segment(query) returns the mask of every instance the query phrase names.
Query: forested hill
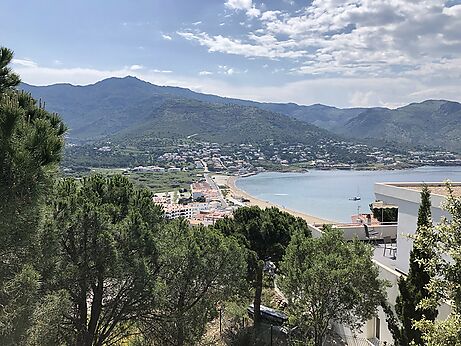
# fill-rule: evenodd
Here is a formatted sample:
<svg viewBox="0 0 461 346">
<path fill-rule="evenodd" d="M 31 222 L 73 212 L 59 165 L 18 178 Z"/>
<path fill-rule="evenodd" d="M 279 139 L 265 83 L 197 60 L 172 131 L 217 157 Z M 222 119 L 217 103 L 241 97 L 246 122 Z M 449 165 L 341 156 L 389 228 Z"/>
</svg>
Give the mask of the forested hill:
<svg viewBox="0 0 461 346">
<path fill-rule="evenodd" d="M 343 127 L 338 129 L 337 133 L 350 137 L 359 138 L 377 138 L 385 141 L 392 142 L 411 147 L 438 147 L 441 149 L 461 152 L 461 103 L 439 100 L 429 100 L 421 103 L 414 103 L 394 110 L 384 109 L 370 109 L 363 112 L 346 123 Z"/>
<path fill-rule="evenodd" d="M 238 144 L 250 142 L 257 143 L 269 140 L 284 142 L 312 144 L 321 139 L 335 138 L 335 136 L 322 129 L 280 114 L 259 109 L 259 108 L 229 104 L 214 104 L 201 101 L 182 98 L 168 98 L 154 110 L 147 112 L 148 116 L 141 122 L 136 125 L 119 132 L 115 138 L 138 138 L 148 137 L 171 138 L 182 138 L 191 136 L 213 142 Z"/>
<path fill-rule="evenodd" d="M 98 139 L 108 135 L 114 139 L 153 137 L 182 138 L 193 135 L 199 139 L 224 143 L 261 142 L 267 140 L 307 143 L 308 144 L 321 138 L 327 139 L 335 136 L 320 128 L 284 115 L 254 107 L 227 103 L 212 103 L 184 97 L 187 89 L 160 87 L 129 77 L 121 79 L 111 78 L 89 86 L 73 86 L 66 83 L 43 87 L 30 86 L 23 83 L 22 89 L 31 92 L 33 96 L 46 102 L 46 109 L 60 113 L 70 128 L 70 137 L 77 139 Z"/>
<path fill-rule="evenodd" d="M 264 139 L 268 136 L 294 138 L 302 142 L 304 137 L 304 133 L 329 135 L 315 128 L 303 125 L 299 121 L 325 129 L 345 137 L 381 143 L 388 142 L 409 147 L 434 147 L 461 152 L 461 103 L 446 101 L 428 101 L 413 104 L 393 110 L 386 108 L 358 108 L 342 109 L 318 104 L 307 106 L 298 105 L 293 103 L 263 103 L 222 97 L 194 92 L 184 88 L 153 85 L 133 77 L 110 78 L 88 86 L 75 86 L 68 84 L 59 84 L 39 87 L 22 84 L 22 89 L 31 92 L 34 97 L 44 99 L 47 109 L 60 113 L 71 129 L 70 136 L 79 139 L 94 139 L 109 135 L 139 135 L 143 133 L 159 134 L 184 135 L 194 132 L 206 134 L 204 138 L 216 140 L 231 140 L 237 143 L 241 138 Z M 225 128 L 230 132 L 223 135 L 211 131 L 221 131 Z M 281 117 L 272 113 L 278 113 L 289 117 Z M 244 117 L 251 114 L 249 118 Z"/>
</svg>

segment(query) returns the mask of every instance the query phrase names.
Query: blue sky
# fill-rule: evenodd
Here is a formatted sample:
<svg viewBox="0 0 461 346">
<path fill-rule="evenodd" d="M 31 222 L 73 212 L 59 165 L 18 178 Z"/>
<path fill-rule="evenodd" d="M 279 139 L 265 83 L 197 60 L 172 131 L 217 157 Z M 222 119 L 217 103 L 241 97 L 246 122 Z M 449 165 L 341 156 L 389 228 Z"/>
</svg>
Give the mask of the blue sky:
<svg viewBox="0 0 461 346">
<path fill-rule="evenodd" d="M 43 85 L 61 82 L 86 85 L 111 76 L 133 75 L 156 84 L 188 87 L 196 91 L 255 100 L 306 104 L 321 103 L 343 107 L 360 106 L 387 106 L 392 107 L 432 98 L 443 98 L 461 101 L 461 1 L 421 0 L 315 0 L 311 1 L 279 0 L 142 0 L 80 1 L 60 0 L 2 0 L 0 15 L 0 44 L 15 50 L 14 67 L 28 83 Z"/>
</svg>

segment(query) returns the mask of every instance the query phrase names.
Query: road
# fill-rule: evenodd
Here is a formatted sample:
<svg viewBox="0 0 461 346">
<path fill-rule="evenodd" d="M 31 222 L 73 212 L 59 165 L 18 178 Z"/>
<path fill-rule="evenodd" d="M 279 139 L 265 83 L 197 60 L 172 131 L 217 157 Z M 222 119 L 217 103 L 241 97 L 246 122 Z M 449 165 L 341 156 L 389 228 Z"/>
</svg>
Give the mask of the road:
<svg viewBox="0 0 461 346">
<path fill-rule="evenodd" d="M 228 205 L 220 189 L 216 183 L 212 178 L 209 173 L 204 173 L 204 178 L 205 176 L 206 181 L 212 188 L 213 189 L 217 190 L 219 194 L 219 198 L 221 203 L 222 208 L 226 209 L 228 206 Z"/>
<path fill-rule="evenodd" d="M 200 161 L 202 164 L 204 169 L 204 173 L 208 173 L 209 171 L 208 167 L 206 163 L 202 158 Z"/>
</svg>

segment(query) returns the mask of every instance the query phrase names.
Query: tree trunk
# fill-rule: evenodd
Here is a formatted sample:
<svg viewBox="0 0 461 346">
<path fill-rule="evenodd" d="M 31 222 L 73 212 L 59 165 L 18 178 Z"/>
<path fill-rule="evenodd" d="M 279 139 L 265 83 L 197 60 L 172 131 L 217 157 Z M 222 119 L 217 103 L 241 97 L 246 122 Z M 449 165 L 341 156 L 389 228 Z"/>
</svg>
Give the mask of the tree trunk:
<svg viewBox="0 0 461 346">
<path fill-rule="evenodd" d="M 93 285 L 93 298 L 91 306 L 91 310 L 90 319 L 88 325 L 88 334 L 92 341 L 96 341 L 95 335 L 96 333 L 96 328 L 100 317 L 102 306 L 103 292 L 103 288 L 104 281 L 100 273 L 98 276 L 98 283 L 95 285 Z"/>
<path fill-rule="evenodd" d="M 314 337 L 314 345 L 317 346 L 323 346 L 323 344 L 324 334 L 320 333 L 321 332 L 316 331 Z"/>
<path fill-rule="evenodd" d="M 185 344 L 184 321 L 183 315 L 181 313 L 181 315 L 177 322 L 177 346 L 182 346 Z"/>
<path fill-rule="evenodd" d="M 86 295 L 85 282 L 79 284 L 80 288 L 80 291 L 76 302 L 78 313 L 77 321 L 78 329 L 76 337 L 76 345 L 92 345 L 88 343 L 87 317 L 87 306 Z"/>
<path fill-rule="evenodd" d="M 255 326 L 256 325 L 260 325 L 259 324 L 261 320 L 261 311 L 260 313 L 261 300 L 263 281 L 263 270 L 264 262 L 261 260 L 259 260 L 257 265 L 256 272 L 255 285 L 254 306 L 254 317 L 253 317 Z"/>
</svg>

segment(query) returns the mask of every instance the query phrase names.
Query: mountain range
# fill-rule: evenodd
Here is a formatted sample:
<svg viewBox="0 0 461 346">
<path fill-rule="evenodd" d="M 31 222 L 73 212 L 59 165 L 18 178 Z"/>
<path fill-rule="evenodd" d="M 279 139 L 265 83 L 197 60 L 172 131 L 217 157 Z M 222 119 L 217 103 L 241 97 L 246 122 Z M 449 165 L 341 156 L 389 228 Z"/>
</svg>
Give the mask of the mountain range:
<svg viewBox="0 0 461 346">
<path fill-rule="evenodd" d="M 199 93 L 184 88 L 155 85 L 132 77 L 120 78 L 111 78 L 86 86 L 76 86 L 68 84 L 58 84 L 47 86 L 34 86 L 23 83 L 20 88 L 45 101 L 47 109 L 61 114 L 70 129 L 70 137 L 79 140 L 91 140 L 105 138 L 122 138 L 147 136 L 178 137 L 195 135 L 204 140 L 222 142 L 255 142 L 269 139 L 278 141 L 307 142 L 320 138 L 335 138 L 339 136 L 355 140 L 362 140 L 380 144 L 388 143 L 409 148 L 434 148 L 461 152 L 461 103 L 442 100 L 430 100 L 394 109 L 380 107 L 368 108 L 348 108 L 344 109 L 318 104 L 307 106 L 290 103 L 264 103 Z"/>
</svg>

